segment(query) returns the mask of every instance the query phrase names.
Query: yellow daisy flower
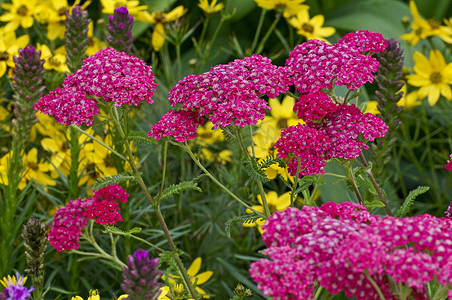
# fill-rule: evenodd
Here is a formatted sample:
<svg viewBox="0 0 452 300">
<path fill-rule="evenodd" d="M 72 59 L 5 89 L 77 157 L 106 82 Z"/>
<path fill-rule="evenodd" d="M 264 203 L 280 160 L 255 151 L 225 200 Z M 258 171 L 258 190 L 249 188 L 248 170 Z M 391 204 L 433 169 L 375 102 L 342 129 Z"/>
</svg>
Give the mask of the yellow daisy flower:
<svg viewBox="0 0 452 300">
<path fill-rule="evenodd" d="M 224 5 L 222 3 L 216 4 L 217 0 L 214 0 L 209 4 L 208 0 L 199 0 L 199 2 L 198 6 L 208 15 L 213 14 L 223 9 L 224 7 Z"/>
<path fill-rule="evenodd" d="M 442 95 L 448 100 L 452 100 L 452 93 L 450 85 L 452 82 L 452 63 L 446 64 L 444 57 L 439 50 L 431 50 L 429 59 L 419 52 L 414 53 L 413 58 L 415 63 L 414 70 L 416 74 L 407 75 L 408 82 L 411 86 L 420 87 L 419 92 L 419 98 L 428 97 L 428 102 L 432 107 L 439 99 L 440 95 Z"/>
<path fill-rule="evenodd" d="M 285 18 L 289 18 L 295 15 L 301 11 L 303 10 L 307 10 L 309 8 L 307 5 L 301 4 L 306 0 L 255 0 L 258 6 L 265 9 L 272 10 L 274 9 L 278 11 L 278 12 L 282 12 Z"/>
<path fill-rule="evenodd" d="M 56 182 L 50 178 L 51 177 L 47 174 L 52 168 L 51 164 L 47 162 L 38 161 L 38 152 L 36 148 L 32 148 L 24 157 L 25 173 L 24 171 L 23 177 L 18 187 L 22 191 L 24 189 L 28 181 L 32 179 L 36 180 L 40 184 L 48 186 L 55 186 Z"/>
<path fill-rule="evenodd" d="M 55 54 L 52 54 L 52 53 L 47 45 L 43 44 L 42 45 L 38 43 L 37 50 L 41 50 L 41 59 L 45 60 L 43 67 L 48 70 L 54 70 L 63 73 L 70 73 L 70 71 L 66 63 L 66 55 L 64 46 L 60 47 L 59 48 L 55 50 Z"/>
<path fill-rule="evenodd" d="M 4 9 L 9 11 L 0 16 L 0 21 L 9 23 L 5 27 L 5 31 L 15 31 L 20 25 L 24 28 L 30 28 L 33 24 L 34 21 L 33 16 L 37 8 L 37 0 L 12 0 L 12 3 L 2 3 L 1 6 Z"/>
<path fill-rule="evenodd" d="M 410 5 L 410 11 L 413 17 L 413 21 L 411 24 L 412 31 L 409 33 L 401 35 L 400 38 L 408 41 L 413 45 L 415 45 L 421 40 L 431 36 L 437 36 L 443 40 L 448 43 L 452 43 L 452 28 L 446 26 L 442 26 L 441 23 L 433 19 L 424 20 L 421 16 L 414 1 L 410 0 L 409 7 Z"/>
<path fill-rule="evenodd" d="M 266 200 L 271 214 L 277 211 L 283 211 L 290 206 L 290 192 L 285 193 L 279 197 L 275 191 L 271 191 L 265 194 Z M 264 230 L 260 227 L 266 222 L 262 219 L 259 219 L 254 222 L 241 224 L 246 227 L 253 227 L 257 226 L 260 233 L 262 234 Z M 260 204 L 261 205 L 255 205 L 251 207 L 259 212 L 264 213 L 264 208 L 261 195 L 258 195 L 257 198 Z M 249 209 L 245 211 L 250 214 L 253 212 Z"/>
<path fill-rule="evenodd" d="M 18 38 L 17 39 L 14 31 L 5 31 L 0 34 L 0 77 L 2 77 L 6 72 L 8 66 L 14 68 L 13 56 L 18 56 L 18 50 L 25 47 L 29 42 L 29 35 L 23 35 Z"/>
<path fill-rule="evenodd" d="M 93 22 L 92 20 L 89 24 L 88 37 L 88 46 L 85 52 L 87 56 L 90 56 L 98 52 L 99 50 L 107 48 L 108 46 L 107 44 L 96 37 L 94 35 L 94 27 Z"/>
<path fill-rule="evenodd" d="M 322 27 L 324 23 L 324 15 L 317 15 L 312 18 L 309 17 L 308 10 L 302 10 L 296 14 L 296 16 L 288 20 L 289 24 L 294 27 L 299 35 L 305 36 L 307 40 L 315 39 L 320 40 L 324 40 L 322 41 L 329 42 L 324 38 L 330 36 L 335 33 L 335 29 L 332 27 Z"/>
<path fill-rule="evenodd" d="M 144 21 L 155 24 L 154 30 L 152 36 L 152 44 L 154 51 L 159 51 L 163 47 L 165 39 L 165 29 L 164 24 L 166 23 L 173 22 L 183 16 L 188 10 L 181 5 L 180 5 L 168 13 L 156 11 L 151 14 L 142 20 Z"/>
<path fill-rule="evenodd" d="M 200 285 L 204 284 L 210 279 L 213 274 L 213 271 L 206 271 L 199 273 L 201 267 L 202 259 L 201 257 L 197 257 L 190 266 L 187 270 L 187 272 L 193 285 L 194 285 L 196 281 L 196 292 L 204 298 L 210 298 L 206 291 L 201 288 Z M 179 284 L 174 280 L 181 277 L 171 274 L 167 277 L 169 282 L 174 289 L 181 286 L 176 286 Z M 165 294 L 157 299 L 167 299 L 166 295 L 170 292 L 170 287 L 162 287 L 161 289 Z M 165 276 L 162 276 L 162 279 L 165 280 Z"/>
<path fill-rule="evenodd" d="M 231 162 L 232 151 L 227 149 L 220 150 L 219 152 L 215 151 L 215 147 L 212 146 L 218 142 L 224 141 L 224 136 L 220 129 L 213 130 L 213 123 L 209 122 L 208 121 L 204 125 L 199 127 L 196 133 L 197 134 L 196 143 L 202 147 L 201 152 L 201 158 L 210 162 L 219 162 L 225 165 L 227 162 Z"/>
</svg>

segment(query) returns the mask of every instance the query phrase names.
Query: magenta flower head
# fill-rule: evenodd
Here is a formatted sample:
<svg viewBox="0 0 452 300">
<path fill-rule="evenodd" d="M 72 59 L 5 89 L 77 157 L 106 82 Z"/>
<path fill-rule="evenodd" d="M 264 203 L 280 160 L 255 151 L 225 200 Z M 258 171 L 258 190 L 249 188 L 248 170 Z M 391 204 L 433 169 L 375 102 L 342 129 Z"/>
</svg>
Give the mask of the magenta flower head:
<svg viewBox="0 0 452 300">
<path fill-rule="evenodd" d="M 99 112 L 94 97 L 102 98 L 105 102 L 114 102 L 115 107 L 120 107 L 124 105 L 131 105 L 138 106 L 141 102 L 153 103 L 152 97 L 153 93 L 156 89 L 157 85 L 154 81 L 154 75 L 151 67 L 146 65 L 143 61 L 137 58 L 115 50 L 111 48 L 107 48 L 99 51 L 85 60 L 81 68 L 74 73 L 68 76 L 64 81 L 62 89 L 58 89 L 43 97 L 35 106 L 36 111 L 42 109 L 43 113 L 55 116 L 57 122 L 67 125 L 72 123 L 79 124 L 85 123 L 89 126 L 92 124 L 93 116 Z"/>
<path fill-rule="evenodd" d="M 116 222 L 123 222 L 122 216 L 119 214 L 120 208 L 117 201 L 126 202 L 128 195 L 125 190 L 118 185 L 111 185 L 95 191 L 93 197 L 86 199 L 80 199 L 72 200 L 65 206 L 57 210 L 54 216 L 54 219 L 50 226 L 48 237 L 49 242 L 56 250 L 60 252 L 65 250 L 78 249 L 80 236 L 83 228 L 87 225 L 87 219 L 95 220 L 95 222 L 104 225 L 116 225 Z"/>
<path fill-rule="evenodd" d="M 173 136 L 171 133 L 177 133 L 179 129 L 176 119 L 184 119 L 190 128 L 186 130 L 188 134 L 174 136 L 180 140 L 191 139 L 195 137 L 196 130 L 190 126 L 200 125 L 199 117 L 206 117 L 214 124 L 214 128 L 225 127 L 230 125 L 243 127 L 251 124 L 255 124 L 264 118 L 266 110 L 270 110 L 268 103 L 261 96 L 275 97 L 287 91 L 290 84 L 288 68 L 273 65 L 269 59 L 260 55 L 253 55 L 242 59 L 237 59 L 226 65 L 219 65 L 212 67 L 210 71 L 199 75 L 188 75 L 174 86 L 169 93 L 169 98 L 172 108 L 181 103 L 182 110 L 191 113 L 176 113 L 172 112 L 164 116 L 157 127 L 161 128 L 165 123 L 169 126 L 164 133 L 162 128 L 158 130 L 153 128 L 148 134 L 158 139 L 164 136 Z"/>
<path fill-rule="evenodd" d="M 387 45 L 386 41 L 381 34 L 364 31 L 359 31 L 355 33 L 350 33 L 339 40 L 337 44 L 329 45 L 326 42 L 318 40 L 310 40 L 297 46 L 291 51 L 287 60 L 286 64 L 290 69 L 294 86 L 299 92 L 304 93 L 315 92 L 321 89 L 331 89 L 334 85 L 346 85 L 350 90 L 355 90 L 367 82 L 373 82 L 373 75 L 377 70 L 379 63 L 375 58 L 363 54 L 363 52 L 383 52 Z"/>
<path fill-rule="evenodd" d="M 156 299 L 160 294 L 160 290 L 161 285 L 159 281 L 163 273 L 162 271 L 158 270 L 159 260 L 150 258 L 147 250 L 139 249 L 133 255 L 129 255 L 127 259 L 127 267 L 123 267 L 122 272 L 123 282 L 121 285 L 122 289 L 129 295 L 127 299 L 136 300 L 149 300 Z"/>
<path fill-rule="evenodd" d="M 381 298 L 373 287 L 368 276 L 376 283 L 386 299 L 398 299 L 397 291 L 392 290 L 391 281 L 410 287 L 412 292 L 411 296 L 420 296 L 415 299 L 426 299 L 427 292 L 424 286 L 436 278 L 441 285 L 446 286 L 452 283 L 452 254 L 451 233 L 452 220 L 425 215 L 410 218 L 380 217 L 370 215 L 363 205 L 352 203 L 338 203 L 328 202 L 319 208 L 304 206 L 301 210 L 292 207 L 272 214 L 263 226 L 263 238 L 268 248 L 262 252 L 269 257 L 251 264 L 250 273 L 253 279 L 266 296 L 271 296 L 275 299 L 313 299 L 314 283 L 324 288 L 333 295 L 343 291 L 347 297 L 355 297 L 360 300 Z"/>
</svg>

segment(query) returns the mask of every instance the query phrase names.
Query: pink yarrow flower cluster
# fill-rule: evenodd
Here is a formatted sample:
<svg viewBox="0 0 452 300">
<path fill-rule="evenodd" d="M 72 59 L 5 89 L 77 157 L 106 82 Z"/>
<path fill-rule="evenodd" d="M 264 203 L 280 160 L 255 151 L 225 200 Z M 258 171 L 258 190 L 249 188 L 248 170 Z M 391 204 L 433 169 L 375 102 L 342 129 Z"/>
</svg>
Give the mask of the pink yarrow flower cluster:
<svg viewBox="0 0 452 300">
<path fill-rule="evenodd" d="M 60 252 L 65 250 L 78 249 L 81 232 L 87 223 L 87 219 L 95 220 L 95 222 L 104 225 L 115 225 L 117 221 L 122 222 L 123 220 L 119 212 L 120 208 L 117 201 L 125 203 L 129 196 L 123 188 L 118 185 L 111 185 L 93 192 L 94 196 L 87 199 L 83 199 L 79 198 L 75 200 L 71 200 L 67 205 L 57 210 L 54 216 L 54 219 L 50 226 L 48 237 L 50 243 L 56 250 Z"/>
<path fill-rule="evenodd" d="M 290 53 L 286 63 L 292 73 L 293 84 L 298 91 L 302 93 L 316 92 L 321 89 L 331 89 L 334 85 L 345 85 L 351 90 L 355 90 L 367 82 L 373 82 L 373 73 L 376 72 L 379 65 L 378 61 L 373 57 L 363 54 L 365 52 L 371 52 L 375 53 L 383 51 L 387 47 L 387 43 L 381 34 L 367 31 L 360 31 L 347 34 L 335 44 L 330 45 L 323 41 L 317 40 L 310 40 L 297 46 Z"/>
<path fill-rule="evenodd" d="M 446 170 L 452 171 L 452 153 L 450 156 L 450 160 L 448 162 L 444 167 Z"/>
<path fill-rule="evenodd" d="M 208 117 L 213 124 L 215 128 L 233 125 L 242 127 L 256 123 L 264 118 L 266 110 L 270 110 L 268 103 L 259 97 L 265 95 L 272 98 L 286 92 L 290 84 L 288 67 L 278 67 L 272 64 L 270 59 L 259 55 L 253 55 L 242 59 L 237 59 L 225 65 L 217 65 L 207 72 L 199 75 L 191 75 L 187 76 L 176 84 L 169 93 L 169 100 L 172 106 L 182 104 L 182 111 L 195 113 L 189 113 L 169 112 L 163 116 L 159 123 L 153 126 L 148 135 L 159 139 L 165 136 L 172 136 L 172 132 L 179 132 L 179 123 L 172 121 L 176 119 L 190 125 L 182 129 L 183 134 L 175 136 L 180 141 L 194 138 L 199 118 Z M 169 128 L 171 123 L 175 124 Z"/>
<path fill-rule="evenodd" d="M 291 126 L 281 132 L 281 137 L 275 144 L 280 158 L 285 158 L 289 155 L 293 156 L 288 164 L 289 173 L 293 176 L 299 170 L 299 176 L 311 175 L 325 172 L 323 168 L 328 160 L 334 158 L 352 159 L 358 156 L 363 149 L 368 149 L 367 145 L 359 139 L 359 135 L 365 140 L 372 141 L 376 138 L 384 136 L 388 127 L 381 119 L 369 113 L 363 114 L 355 105 L 339 104 L 330 99 L 323 91 L 304 93 L 293 107 L 299 118 L 304 120 L 307 124 Z"/>
<path fill-rule="evenodd" d="M 81 68 L 64 79 L 63 88 L 58 89 L 43 97 L 35 105 L 35 110 L 40 110 L 46 114 L 55 116 L 57 122 L 67 125 L 73 123 L 79 125 L 83 124 L 92 125 L 93 117 L 98 114 L 97 100 L 95 98 L 101 98 L 106 102 L 113 101 L 115 106 L 132 105 L 137 106 L 143 102 L 153 103 L 152 97 L 157 85 L 154 81 L 154 75 L 151 67 L 141 60 L 137 58 L 115 50 L 108 47 L 85 59 Z"/>
<path fill-rule="evenodd" d="M 395 283 L 407 286 L 418 299 L 424 299 L 428 295 L 424 285 L 437 277 L 440 284 L 446 286 L 452 282 L 452 273 L 450 269 L 452 262 L 452 220 L 425 215 L 409 218 L 384 217 L 372 216 L 361 204 L 329 202 L 319 208 L 304 206 L 301 210 L 292 207 L 280 212 L 276 212 L 265 222 L 263 238 L 268 248 L 262 252 L 270 257 L 251 264 L 250 273 L 253 279 L 266 296 L 271 296 L 275 299 L 313 299 L 315 283 L 334 294 L 343 291 L 347 297 L 356 297 L 356 299 L 380 299 L 379 295 L 370 281 L 368 275 L 376 283 L 386 299 L 398 299 L 391 287 L 390 277 Z"/>
</svg>

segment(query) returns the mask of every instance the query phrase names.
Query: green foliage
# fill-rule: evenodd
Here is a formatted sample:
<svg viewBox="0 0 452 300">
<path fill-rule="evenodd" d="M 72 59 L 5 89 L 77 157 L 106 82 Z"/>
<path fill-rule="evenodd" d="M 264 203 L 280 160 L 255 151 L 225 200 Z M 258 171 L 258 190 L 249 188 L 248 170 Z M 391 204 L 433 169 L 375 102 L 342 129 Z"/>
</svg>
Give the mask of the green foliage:
<svg viewBox="0 0 452 300">
<path fill-rule="evenodd" d="M 228 220 L 225 224 L 225 231 L 227 236 L 231 238 L 231 230 L 232 226 L 238 223 L 251 223 L 256 221 L 260 219 L 263 220 L 265 219 L 262 216 L 255 213 L 251 213 L 253 214 L 250 214 L 238 216 Z"/>
<path fill-rule="evenodd" d="M 178 267 L 175 258 L 174 258 L 176 255 L 180 257 L 183 255 L 183 251 L 180 251 L 182 250 L 176 248 L 175 251 L 165 252 L 159 254 L 160 259 L 159 262 L 159 268 L 163 268 L 163 264 L 166 263 L 172 268 L 175 270 L 178 270 Z"/>
<path fill-rule="evenodd" d="M 184 181 L 177 184 L 175 184 L 171 185 L 163 190 L 160 196 L 159 200 L 160 202 L 166 199 L 182 192 L 188 189 L 196 190 L 197 191 L 202 192 L 202 191 L 198 186 L 198 185 L 195 179 L 191 181 Z"/>
<path fill-rule="evenodd" d="M 424 186 L 419 186 L 414 190 L 410 191 L 408 195 L 404 201 L 403 204 L 400 208 L 395 215 L 397 217 L 406 217 L 410 212 L 415 201 L 416 197 L 426 192 L 430 189 L 430 187 Z"/>
<path fill-rule="evenodd" d="M 265 169 L 276 163 L 280 166 L 278 167 L 284 168 L 286 167 L 286 163 L 282 159 L 278 157 L 274 157 L 274 155 L 273 154 L 269 154 L 262 162 L 258 163 L 258 166 L 260 170 Z"/>
<path fill-rule="evenodd" d="M 253 158 L 249 159 L 251 160 L 245 159 L 242 160 L 243 165 L 247 173 L 252 179 L 261 181 L 263 183 L 268 182 L 269 180 L 266 174 L 262 168 L 261 168 L 257 162 L 257 159 Z"/>
<path fill-rule="evenodd" d="M 142 131 L 133 131 L 128 134 L 128 139 L 131 141 L 133 141 L 138 144 L 157 144 L 158 142 L 152 137 L 148 137 L 146 132 Z"/>
<path fill-rule="evenodd" d="M 128 171 L 122 173 L 118 175 L 106 177 L 101 178 L 97 179 L 96 183 L 92 186 L 92 189 L 98 190 L 107 186 L 115 184 L 120 184 L 125 183 L 129 181 L 136 181 L 136 178 L 132 171 Z"/>
</svg>

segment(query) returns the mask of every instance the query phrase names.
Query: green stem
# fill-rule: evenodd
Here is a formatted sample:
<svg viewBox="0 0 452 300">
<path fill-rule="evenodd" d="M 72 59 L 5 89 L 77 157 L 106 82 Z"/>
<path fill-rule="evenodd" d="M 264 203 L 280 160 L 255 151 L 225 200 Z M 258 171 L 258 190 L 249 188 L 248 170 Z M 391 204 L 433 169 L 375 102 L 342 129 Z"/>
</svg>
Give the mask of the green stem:
<svg viewBox="0 0 452 300">
<path fill-rule="evenodd" d="M 294 204 L 295 199 L 297 195 L 295 193 L 297 186 L 298 182 L 299 174 L 301 167 L 301 163 L 300 158 L 297 158 L 298 161 L 297 168 L 294 178 L 294 180 L 291 191 L 290 196 L 290 202 L 292 207 Z"/>
<path fill-rule="evenodd" d="M 182 70 L 181 57 L 180 44 L 178 40 L 178 43 L 176 45 L 176 55 L 177 65 L 178 75 L 178 79 L 181 79 L 182 75 Z"/>
<path fill-rule="evenodd" d="M 267 40 L 273 31 L 279 21 L 281 17 L 281 13 L 277 13 L 275 19 L 262 39 L 260 43 L 255 52 L 255 54 L 260 54 L 262 51 L 264 47 Z"/>
<path fill-rule="evenodd" d="M 379 288 L 379 287 L 373 279 L 372 279 L 367 270 L 366 270 L 363 272 L 366 277 L 370 282 L 377 292 L 381 300 L 385 300 L 385 298 L 383 294 Z"/>
<path fill-rule="evenodd" d="M 176 250 L 176 248 L 164 218 L 161 212 L 159 204 L 155 200 L 152 196 L 147 188 L 135 162 L 135 159 L 127 137 L 122 129 L 122 127 L 119 121 L 119 115 L 116 107 L 114 107 L 114 116 L 113 121 L 121 136 L 124 140 L 124 143 L 128 157 L 129 157 L 128 161 L 132 169 L 140 187 L 153 208 L 166 238 L 171 249 L 174 253 Z M 197 299 L 197 294 L 190 280 L 190 278 L 179 256 L 175 253 L 174 257 L 179 269 L 180 274 L 192 298 Z"/>
<path fill-rule="evenodd" d="M 110 230 L 107 226 L 107 231 L 110 233 L 123 236 L 132 238 L 145 244 L 153 248 L 162 253 L 167 252 L 167 251 L 145 240 L 130 233 L 125 233 L 117 231 L 114 231 Z"/>
<path fill-rule="evenodd" d="M 357 197 L 360 204 L 364 205 L 364 202 L 362 197 L 360 193 L 357 185 L 356 182 L 353 171 L 352 164 L 349 160 L 344 168 L 346 169 L 348 181 L 349 181 Z"/>
<path fill-rule="evenodd" d="M 255 48 L 257 44 L 258 39 L 262 28 L 265 17 L 267 10 L 268 9 L 262 9 L 258 25 L 257 29 L 256 29 L 254 38 L 252 44 L 251 49 L 251 53 L 254 53 Z"/>
<path fill-rule="evenodd" d="M 371 169 L 367 169 L 366 172 L 368 175 L 376 191 L 379 198 L 382 202 L 384 205 L 386 211 L 389 216 L 393 216 L 393 214 L 382 191 Z M 368 168 L 369 166 L 365 157 L 363 153 L 361 151 L 360 156 L 360 158 L 365 168 Z"/>
<path fill-rule="evenodd" d="M 89 137 L 103 146 L 122 159 L 126 161 L 128 160 L 127 158 L 112 148 L 93 136 L 76 125 L 74 124 L 69 125 Z"/>
<path fill-rule="evenodd" d="M 319 299 L 320 295 L 323 290 L 323 287 L 319 286 L 314 296 L 314 300 L 315 300 Z"/>
<path fill-rule="evenodd" d="M 157 199 L 157 203 L 160 203 L 161 196 L 164 188 L 164 185 L 166 173 L 167 155 L 168 141 L 165 141 L 164 147 L 163 162 L 162 180 L 159 193 Z"/>
<path fill-rule="evenodd" d="M 78 139 L 79 139 L 78 131 L 75 128 L 71 127 L 69 128 L 70 134 L 70 145 L 71 161 L 69 177 L 69 199 L 76 199 L 80 195 L 79 186 L 79 179 L 78 175 L 79 163 L 79 159 L 80 147 Z"/>
<path fill-rule="evenodd" d="M 206 169 L 205 168 L 195 156 L 186 143 L 184 144 L 180 144 L 175 142 L 169 141 L 172 144 L 180 147 L 186 151 L 195 163 L 206 175 L 208 177 L 216 184 L 222 189 L 226 191 L 232 198 L 241 204 L 255 213 L 261 216 L 265 219 L 267 219 L 267 217 L 263 214 L 254 209 L 239 198 L 226 187 L 222 184 Z"/>
<path fill-rule="evenodd" d="M 266 197 L 262 182 L 258 179 L 255 180 L 258 186 L 261 197 L 264 210 L 266 216 L 269 217 L 271 213 L 269 209 L 268 203 Z M 250 155 L 245 147 L 241 134 L 241 133 L 238 129 L 236 132 L 236 136 L 239 144 L 242 151 L 250 162 L 253 163 L 254 156 L 253 154 L 253 159 Z M 252 147 L 254 146 L 253 137 L 251 134 L 251 143 Z M 249 132 L 252 133 L 252 131 Z"/>
<path fill-rule="evenodd" d="M 202 44 L 204 40 L 207 29 L 209 23 L 210 17 L 208 16 L 207 15 L 204 23 L 203 21 L 203 26 L 199 41 L 198 45 L 202 45 Z"/>
</svg>

